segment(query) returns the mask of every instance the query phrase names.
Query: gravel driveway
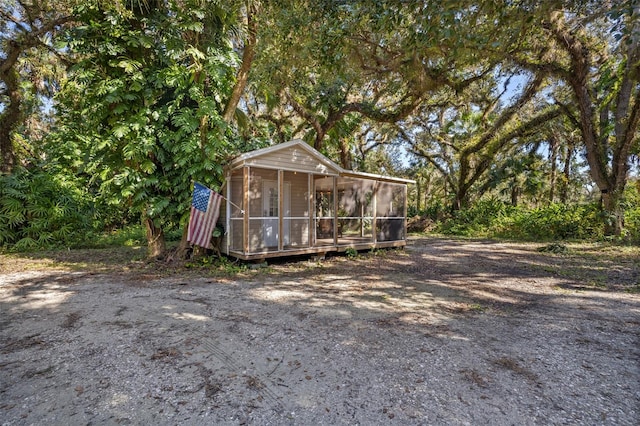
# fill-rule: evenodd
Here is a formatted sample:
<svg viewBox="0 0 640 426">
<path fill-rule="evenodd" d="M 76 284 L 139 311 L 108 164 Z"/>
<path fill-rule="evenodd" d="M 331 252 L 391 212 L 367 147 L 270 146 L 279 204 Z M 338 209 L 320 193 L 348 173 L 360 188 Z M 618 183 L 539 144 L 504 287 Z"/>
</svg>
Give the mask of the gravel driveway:
<svg viewBox="0 0 640 426">
<path fill-rule="evenodd" d="M 612 255 L 602 258 L 574 250 L 562 255 L 538 253 L 535 245 L 476 241 L 470 242 L 428 238 L 414 240 L 406 250 L 360 255 L 356 260 L 338 256 L 318 263 L 303 259 L 229 277 L 189 271 L 170 273 L 103 271 L 42 267 L 28 271 L 9 268 L 6 255 L 0 260 L 0 340 L 0 423 L 4 425 L 41 424 L 185 424 L 461 424 L 522 425 L 533 424 L 640 425 L 640 279 L 638 258 Z"/>
</svg>

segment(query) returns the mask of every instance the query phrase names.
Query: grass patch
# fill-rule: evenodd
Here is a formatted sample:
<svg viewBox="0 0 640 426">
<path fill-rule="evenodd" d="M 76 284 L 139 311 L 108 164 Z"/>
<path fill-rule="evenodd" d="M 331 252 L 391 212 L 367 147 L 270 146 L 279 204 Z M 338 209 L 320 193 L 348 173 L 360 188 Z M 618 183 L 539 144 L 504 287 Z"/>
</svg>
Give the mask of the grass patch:
<svg viewBox="0 0 640 426">
<path fill-rule="evenodd" d="M 552 243 L 538 248 L 537 251 L 545 253 L 553 253 L 557 254 L 566 253 L 568 252 L 568 249 L 566 245 L 559 243 Z"/>
<path fill-rule="evenodd" d="M 106 232 L 99 234 L 97 234 L 95 240 L 87 248 L 100 248 L 117 246 L 128 247 L 137 247 L 147 245 L 145 229 L 139 225 L 135 226 L 129 226 L 125 228 Z"/>
<path fill-rule="evenodd" d="M 354 260 L 358 257 L 358 252 L 355 248 L 349 247 L 345 250 L 345 254 L 349 259 Z"/>
<path fill-rule="evenodd" d="M 216 270 L 226 275 L 231 275 L 231 276 L 246 272 L 251 268 L 245 262 L 231 260 L 227 257 L 203 256 L 204 257 L 185 262 L 183 267 L 193 270 Z"/>
<path fill-rule="evenodd" d="M 625 292 L 632 294 L 640 294 L 640 280 L 637 284 L 630 286 L 624 290 L 627 291 Z"/>
<path fill-rule="evenodd" d="M 469 305 L 469 308 L 471 311 L 479 313 L 482 313 L 488 310 L 488 307 L 482 305 L 477 303 Z"/>
<path fill-rule="evenodd" d="M 58 270 L 104 272 L 123 270 L 134 267 L 139 267 L 145 263 L 147 254 L 146 247 L 111 247 L 98 249 L 73 249 L 51 250 L 37 252 L 19 253 L 0 255 L 0 269 L 5 272 L 41 271 L 52 270 Z"/>
</svg>

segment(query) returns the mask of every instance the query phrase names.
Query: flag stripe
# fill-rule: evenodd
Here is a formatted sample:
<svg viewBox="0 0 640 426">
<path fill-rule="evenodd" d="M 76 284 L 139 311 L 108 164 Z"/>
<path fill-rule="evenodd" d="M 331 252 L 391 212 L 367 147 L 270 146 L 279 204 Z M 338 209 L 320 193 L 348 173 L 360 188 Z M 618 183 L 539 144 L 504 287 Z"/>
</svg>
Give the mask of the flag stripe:
<svg viewBox="0 0 640 426">
<path fill-rule="evenodd" d="M 191 208 L 187 239 L 190 243 L 207 248 L 211 248 L 211 237 L 217 221 L 221 204 L 223 197 L 215 192 L 197 183 L 194 188 L 193 200 Z M 203 203 L 208 198 L 206 206 Z"/>
</svg>

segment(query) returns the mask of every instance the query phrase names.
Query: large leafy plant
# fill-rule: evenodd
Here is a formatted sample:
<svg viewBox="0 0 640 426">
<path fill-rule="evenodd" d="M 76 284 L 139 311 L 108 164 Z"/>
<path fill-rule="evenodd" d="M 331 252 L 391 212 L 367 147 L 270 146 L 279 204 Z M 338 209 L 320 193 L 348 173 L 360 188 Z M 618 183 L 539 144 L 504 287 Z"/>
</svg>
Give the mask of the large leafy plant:
<svg viewBox="0 0 640 426">
<path fill-rule="evenodd" d="M 72 246 L 81 242 L 92 228 L 92 204 L 91 199 L 78 180 L 71 178 L 62 174 L 40 169 L 33 170 L 19 169 L 10 175 L 0 175 L 0 245 L 16 250 L 24 250 L 62 246 Z"/>
<path fill-rule="evenodd" d="M 84 159 L 79 171 L 90 176 L 90 184 L 107 204 L 118 205 L 139 211 L 143 220 L 154 231 L 179 224 L 187 215 L 192 182 L 199 181 L 216 188 L 221 184 L 224 162 L 234 154 L 235 135 L 222 118 L 224 103 L 232 88 L 233 76 L 237 58 L 229 43 L 225 43 L 224 13 L 211 2 L 194 1 L 180 2 L 161 2 L 154 8 L 143 8 L 124 11 L 106 6 L 88 5 L 78 8 L 78 17 L 84 23 L 69 33 L 68 48 L 79 59 L 71 71 L 70 79 L 59 99 L 63 119 L 60 129 L 65 143 L 75 144 Z"/>
</svg>

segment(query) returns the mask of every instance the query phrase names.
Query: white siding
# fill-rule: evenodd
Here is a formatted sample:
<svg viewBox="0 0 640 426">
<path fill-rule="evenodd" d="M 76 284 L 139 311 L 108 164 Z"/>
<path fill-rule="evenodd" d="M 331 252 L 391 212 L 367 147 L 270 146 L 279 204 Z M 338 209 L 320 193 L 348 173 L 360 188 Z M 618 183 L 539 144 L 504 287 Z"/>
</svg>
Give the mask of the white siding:
<svg viewBox="0 0 640 426">
<path fill-rule="evenodd" d="M 288 148 L 268 153 L 254 158 L 250 158 L 245 161 L 245 165 L 274 169 L 278 169 L 311 173 L 320 174 L 336 174 L 339 172 L 332 169 L 304 150 L 298 147 L 293 146 Z"/>
</svg>

